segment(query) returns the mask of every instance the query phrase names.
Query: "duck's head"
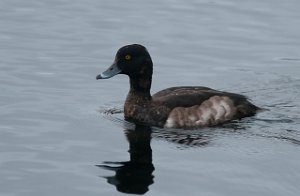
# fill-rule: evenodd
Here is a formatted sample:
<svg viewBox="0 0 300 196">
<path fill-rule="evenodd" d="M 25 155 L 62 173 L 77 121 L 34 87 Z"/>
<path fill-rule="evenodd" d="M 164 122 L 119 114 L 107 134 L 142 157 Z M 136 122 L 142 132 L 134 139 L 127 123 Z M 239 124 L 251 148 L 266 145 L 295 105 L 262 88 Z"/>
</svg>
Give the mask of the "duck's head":
<svg viewBox="0 0 300 196">
<path fill-rule="evenodd" d="M 105 79 L 110 78 L 118 74 L 123 74 L 127 75 L 131 78 L 133 79 L 138 78 L 145 77 L 149 76 L 151 78 L 152 74 L 153 66 L 151 58 L 147 50 L 144 46 L 137 44 L 134 44 L 130 45 L 126 45 L 119 49 L 115 57 L 115 59 L 112 65 L 105 71 L 97 76 L 96 79 Z"/>
</svg>

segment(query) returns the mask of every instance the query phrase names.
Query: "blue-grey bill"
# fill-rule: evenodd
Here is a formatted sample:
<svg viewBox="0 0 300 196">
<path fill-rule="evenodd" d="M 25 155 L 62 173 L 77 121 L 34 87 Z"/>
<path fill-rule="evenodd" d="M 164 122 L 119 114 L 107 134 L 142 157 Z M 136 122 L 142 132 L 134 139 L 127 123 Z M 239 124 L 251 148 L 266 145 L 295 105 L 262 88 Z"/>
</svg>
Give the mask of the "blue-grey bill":
<svg viewBox="0 0 300 196">
<path fill-rule="evenodd" d="M 118 66 L 115 63 L 113 64 L 105 71 L 97 76 L 96 79 L 107 79 L 112 77 L 120 73 L 121 71 Z"/>
</svg>

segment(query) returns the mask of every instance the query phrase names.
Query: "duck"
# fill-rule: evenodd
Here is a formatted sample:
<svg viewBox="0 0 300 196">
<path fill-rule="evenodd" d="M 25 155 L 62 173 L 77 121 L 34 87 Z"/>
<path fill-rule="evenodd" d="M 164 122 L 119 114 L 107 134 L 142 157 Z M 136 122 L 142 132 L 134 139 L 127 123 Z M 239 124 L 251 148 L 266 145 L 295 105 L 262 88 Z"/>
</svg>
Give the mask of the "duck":
<svg viewBox="0 0 300 196">
<path fill-rule="evenodd" d="M 239 120 L 245 117 L 253 116 L 261 109 L 250 102 L 246 96 L 239 94 L 223 91 L 216 90 L 208 87 L 198 86 L 180 86 L 168 88 L 151 95 L 150 91 L 151 87 L 153 70 L 153 63 L 150 55 L 147 49 L 143 45 L 137 44 L 132 44 L 121 47 L 117 52 L 114 60 L 112 64 L 107 70 L 96 76 L 96 79 L 107 79 L 119 74 L 126 74 L 129 78 L 130 88 L 124 104 L 124 116 L 125 120 L 130 122 L 165 128 L 175 128 L 184 129 L 217 126 L 235 120 Z"/>
</svg>

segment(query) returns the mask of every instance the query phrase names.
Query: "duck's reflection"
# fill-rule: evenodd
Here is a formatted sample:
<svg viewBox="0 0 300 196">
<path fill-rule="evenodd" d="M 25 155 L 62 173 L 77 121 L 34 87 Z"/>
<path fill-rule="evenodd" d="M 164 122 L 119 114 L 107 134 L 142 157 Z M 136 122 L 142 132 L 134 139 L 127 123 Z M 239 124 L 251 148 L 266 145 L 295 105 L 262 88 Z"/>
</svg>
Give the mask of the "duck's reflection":
<svg viewBox="0 0 300 196">
<path fill-rule="evenodd" d="M 153 184 L 153 172 L 155 168 L 152 163 L 152 151 L 150 143 L 151 141 L 151 128 L 146 126 L 136 125 L 134 130 L 125 129 L 125 133 L 129 143 L 130 160 L 125 162 L 106 162 L 102 165 L 96 165 L 99 167 L 109 170 L 116 171 L 114 176 L 105 177 L 110 184 L 115 185 L 117 190 L 124 193 L 143 194 L 147 192 L 149 185 Z"/>
<path fill-rule="evenodd" d="M 124 193 L 143 194 L 147 192 L 150 185 L 154 183 L 154 177 L 153 173 L 155 168 L 152 163 L 152 150 L 150 144 L 152 137 L 159 140 L 161 139 L 168 142 L 176 144 L 176 146 L 180 148 L 201 147 L 208 145 L 217 134 L 216 130 L 207 128 L 208 129 L 196 130 L 181 130 L 151 129 L 150 127 L 139 125 L 135 125 L 135 128 L 124 130 L 129 143 L 130 160 L 125 162 L 103 162 L 105 163 L 97 166 L 108 170 L 114 171 L 116 175 L 105 177 L 108 183 L 116 186 L 117 190 Z"/>
</svg>

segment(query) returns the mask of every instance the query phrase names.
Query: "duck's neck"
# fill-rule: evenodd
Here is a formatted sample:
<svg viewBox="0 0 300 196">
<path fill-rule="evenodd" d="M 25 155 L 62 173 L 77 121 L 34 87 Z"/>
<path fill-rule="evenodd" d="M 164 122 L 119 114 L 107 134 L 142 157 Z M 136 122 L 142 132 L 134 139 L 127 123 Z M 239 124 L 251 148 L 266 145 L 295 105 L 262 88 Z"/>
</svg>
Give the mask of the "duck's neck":
<svg viewBox="0 0 300 196">
<path fill-rule="evenodd" d="M 124 113 L 125 119 L 126 119 L 130 121 L 145 122 L 145 118 L 144 114 L 147 112 L 147 108 L 151 105 L 151 96 L 150 91 L 152 79 L 152 64 L 151 60 L 149 57 L 150 61 L 147 62 L 151 64 L 143 64 L 147 66 L 139 66 L 140 70 L 129 75 L 130 83 L 130 89 L 125 102 L 124 109 Z"/>
<path fill-rule="evenodd" d="M 133 96 L 137 96 L 143 99 L 147 100 L 151 100 L 151 96 L 150 92 L 152 79 L 152 76 L 147 75 L 141 75 L 138 77 L 130 77 L 130 88 L 129 95 Z"/>
<path fill-rule="evenodd" d="M 124 107 L 124 113 L 125 119 L 130 121 L 137 122 L 145 122 L 145 120 L 144 116 L 147 111 L 147 107 L 151 104 L 151 96 L 150 92 L 151 82 L 151 77 L 139 78 L 134 78 L 130 77 L 130 89 L 125 102 Z"/>
</svg>

